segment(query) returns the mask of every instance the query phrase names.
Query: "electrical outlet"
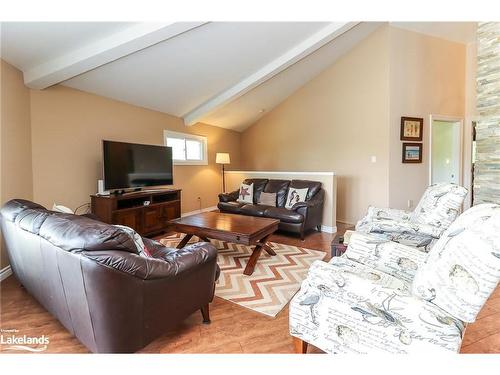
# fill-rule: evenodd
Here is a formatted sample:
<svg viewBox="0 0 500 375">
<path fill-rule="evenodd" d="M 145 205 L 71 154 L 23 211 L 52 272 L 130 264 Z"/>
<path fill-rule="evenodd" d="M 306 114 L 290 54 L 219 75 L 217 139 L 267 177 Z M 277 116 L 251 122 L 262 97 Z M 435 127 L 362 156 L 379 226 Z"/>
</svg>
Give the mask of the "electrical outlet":
<svg viewBox="0 0 500 375">
<path fill-rule="evenodd" d="M 371 156 L 371 163 L 376 163 L 377 160 L 376 156 Z"/>
<path fill-rule="evenodd" d="M 413 206 L 413 200 L 408 200 L 407 202 L 407 206 L 408 208 L 412 208 Z"/>
</svg>

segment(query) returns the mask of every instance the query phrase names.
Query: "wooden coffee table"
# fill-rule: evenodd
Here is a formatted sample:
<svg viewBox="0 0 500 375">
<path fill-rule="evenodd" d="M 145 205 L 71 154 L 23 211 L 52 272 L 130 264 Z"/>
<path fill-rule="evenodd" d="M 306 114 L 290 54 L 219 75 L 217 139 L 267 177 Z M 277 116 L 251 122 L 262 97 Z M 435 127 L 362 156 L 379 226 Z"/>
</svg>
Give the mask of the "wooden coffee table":
<svg viewBox="0 0 500 375">
<path fill-rule="evenodd" d="M 207 242 L 209 238 L 250 246 L 255 245 L 249 260 L 243 273 L 246 275 L 252 275 L 259 256 L 263 250 L 272 256 L 277 255 L 267 243 L 268 238 L 278 229 L 279 220 L 241 215 L 216 212 L 205 212 L 170 221 L 169 224 L 169 229 L 186 235 L 176 247 L 181 248 L 185 246 L 194 235 Z"/>
</svg>

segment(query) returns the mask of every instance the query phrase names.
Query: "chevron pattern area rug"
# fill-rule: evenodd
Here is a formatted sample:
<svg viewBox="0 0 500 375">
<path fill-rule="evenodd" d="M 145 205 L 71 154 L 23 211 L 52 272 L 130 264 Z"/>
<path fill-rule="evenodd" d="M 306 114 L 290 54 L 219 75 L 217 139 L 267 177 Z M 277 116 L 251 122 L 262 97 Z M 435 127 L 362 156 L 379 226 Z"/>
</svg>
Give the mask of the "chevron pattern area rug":
<svg viewBox="0 0 500 375">
<path fill-rule="evenodd" d="M 315 260 L 321 260 L 326 256 L 326 252 L 271 242 L 269 244 L 278 255 L 272 257 L 263 251 L 257 263 L 253 275 L 249 276 L 243 275 L 243 271 L 252 252 L 253 247 L 216 240 L 211 240 L 212 244 L 218 248 L 218 264 L 221 269 L 221 273 L 215 292 L 216 296 L 257 312 L 274 317 L 283 309 L 299 289 L 302 281 L 306 278 L 309 267 Z M 177 234 L 160 239 L 160 241 L 164 246 L 175 247 L 184 235 Z M 189 243 L 198 242 L 197 238 L 193 236 Z"/>
</svg>

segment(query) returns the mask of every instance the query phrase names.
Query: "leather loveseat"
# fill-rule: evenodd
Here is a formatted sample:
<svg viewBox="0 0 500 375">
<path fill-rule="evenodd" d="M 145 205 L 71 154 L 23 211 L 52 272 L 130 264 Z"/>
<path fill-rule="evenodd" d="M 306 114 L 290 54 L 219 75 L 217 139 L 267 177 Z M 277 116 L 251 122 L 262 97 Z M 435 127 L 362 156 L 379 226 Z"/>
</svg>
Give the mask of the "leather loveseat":
<svg viewBox="0 0 500 375">
<path fill-rule="evenodd" d="M 219 199 L 218 208 L 222 212 L 261 217 L 271 218 L 280 220 L 279 229 L 281 230 L 300 234 L 301 239 L 304 239 L 304 234 L 307 230 L 314 229 L 321 230 L 322 217 L 324 200 L 324 191 L 321 186 L 321 182 L 304 180 L 251 179 L 247 179 L 242 182 L 248 185 L 253 184 L 253 204 L 247 204 L 238 202 L 239 190 L 228 193 L 219 194 Z M 285 204 L 290 187 L 298 189 L 308 188 L 306 201 L 297 203 L 290 209 L 285 208 Z M 262 192 L 269 193 L 276 193 L 276 207 L 258 204 L 260 196 Z"/>
<path fill-rule="evenodd" d="M 179 250 L 166 248 L 158 242 L 144 238 L 143 241 L 149 253 L 148 257 L 138 255 L 136 246 L 130 236 L 118 228 L 87 217 L 53 212 L 33 202 L 18 199 L 7 202 L 1 210 L 1 226 L 12 269 L 19 282 L 55 317 L 92 352 L 105 353 L 135 352 L 143 347 L 197 310 L 201 310 L 205 322 L 209 322 L 208 305 L 213 299 L 215 282 L 219 271 L 216 261 L 217 252 L 214 246 L 208 243 L 198 243 Z"/>
</svg>

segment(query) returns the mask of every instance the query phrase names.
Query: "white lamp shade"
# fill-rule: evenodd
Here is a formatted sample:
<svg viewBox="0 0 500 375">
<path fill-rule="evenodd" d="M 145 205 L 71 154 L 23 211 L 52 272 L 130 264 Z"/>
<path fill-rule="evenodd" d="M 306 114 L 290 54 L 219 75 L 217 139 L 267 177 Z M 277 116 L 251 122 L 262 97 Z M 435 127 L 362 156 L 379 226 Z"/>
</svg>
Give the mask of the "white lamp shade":
<svg viewBox="0 0 500 375">
<path fill-rule="evenodd" d="M 229 153 L 216 153 L 216 163 L 219 164 L 230 164 L 230 157 Z"/>
</svg>

